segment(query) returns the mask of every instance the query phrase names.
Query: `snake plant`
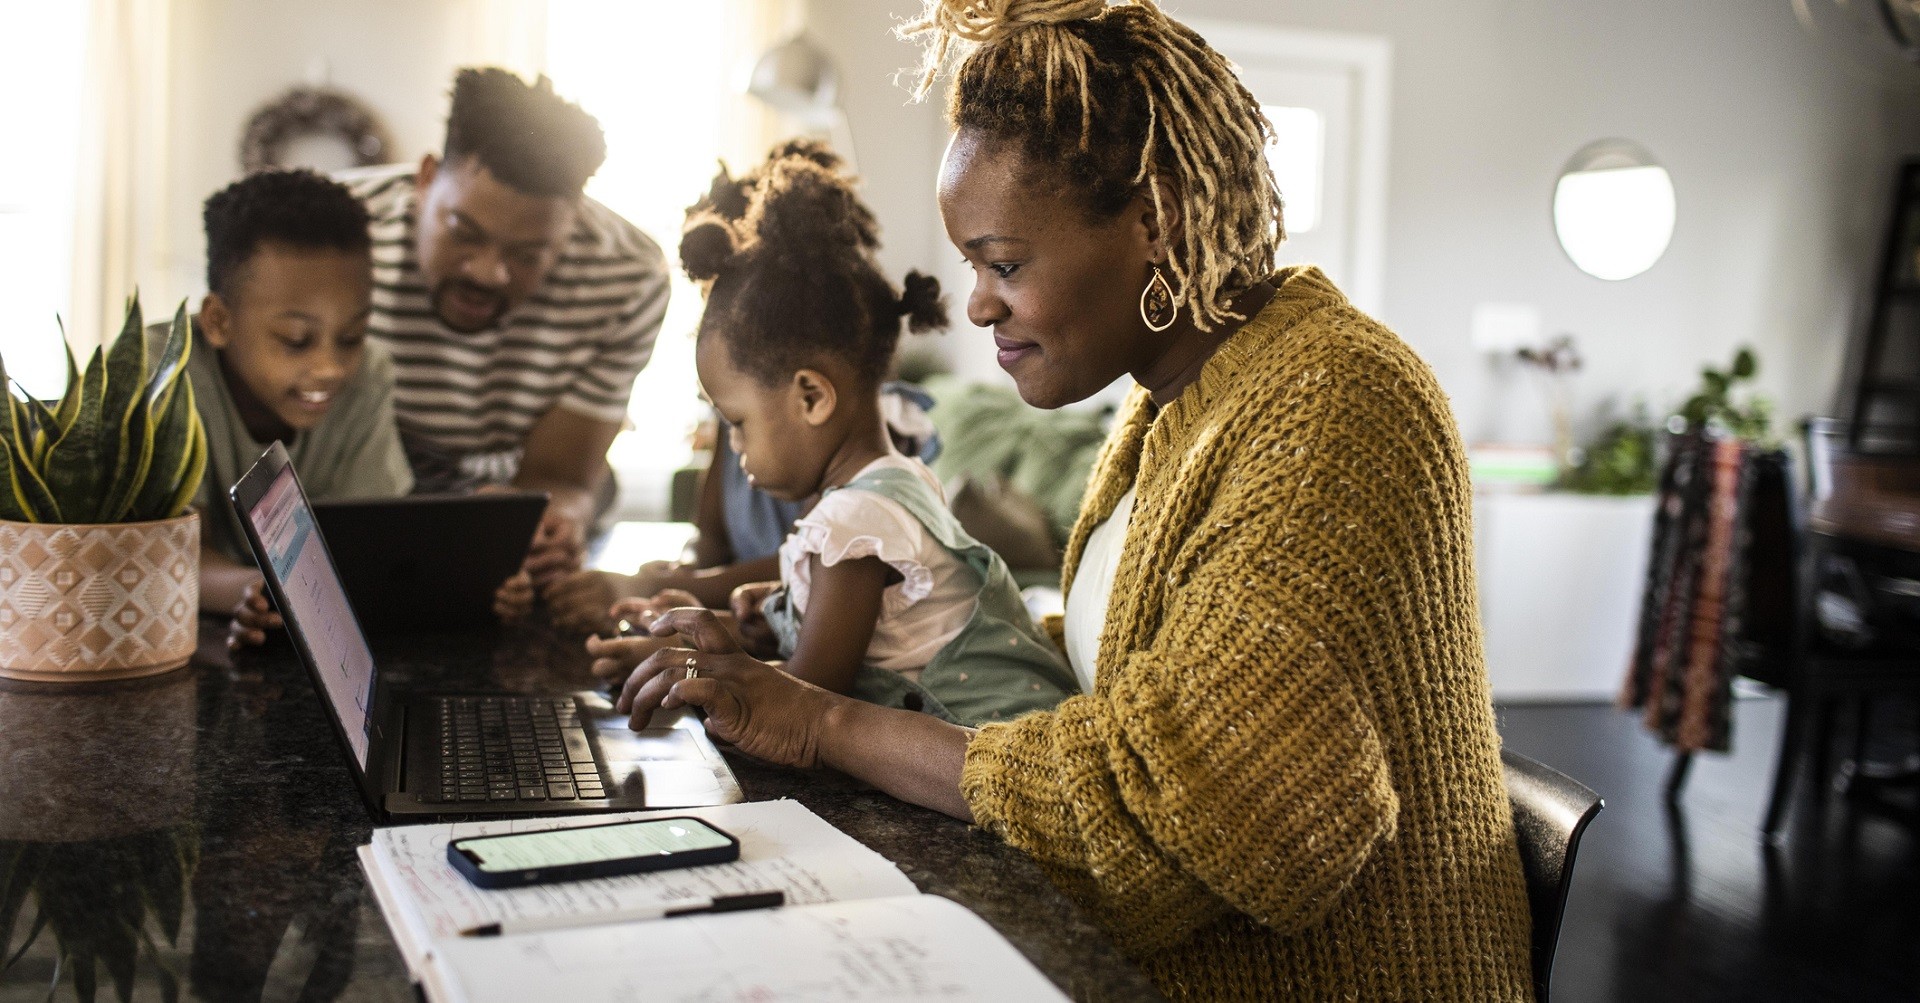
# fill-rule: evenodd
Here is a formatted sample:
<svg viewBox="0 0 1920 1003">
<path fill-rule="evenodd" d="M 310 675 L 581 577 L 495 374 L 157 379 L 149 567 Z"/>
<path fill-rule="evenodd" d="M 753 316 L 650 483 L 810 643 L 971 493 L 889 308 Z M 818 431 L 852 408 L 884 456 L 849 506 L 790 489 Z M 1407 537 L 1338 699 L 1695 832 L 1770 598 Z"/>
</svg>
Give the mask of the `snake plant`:
<svg viewBox="0 0 1920 1003">
<path fill-rule="evenodd" d="M 129 300 L 125 323 L 113 345 L 95 349 L 83 373 L 67 349 L 67 392 L 50 406 L 21 391 L 9 394 L 4 360 L 0 360 L 0 483 L 0 519 L 24 522 L 84 524 L 148 521 L 179 516 L 193 499 L 204 473 L 208 447 L 186 368 L 193 337 L 183 301 L 164 338 L 148 338 L 137 297 Z"/>
</svg>

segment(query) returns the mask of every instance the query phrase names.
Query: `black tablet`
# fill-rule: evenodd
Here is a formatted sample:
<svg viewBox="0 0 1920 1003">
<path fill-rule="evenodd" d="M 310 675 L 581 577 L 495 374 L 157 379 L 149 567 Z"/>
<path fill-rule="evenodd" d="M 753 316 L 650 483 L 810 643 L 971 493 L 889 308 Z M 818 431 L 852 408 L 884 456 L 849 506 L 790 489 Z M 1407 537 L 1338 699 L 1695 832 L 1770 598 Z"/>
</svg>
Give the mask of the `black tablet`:
<svg viewBox="0 0 1920 1003">
<path fill-rule="evenodd" d="M 493 599 L 497 588 L 522 566 L 548 500 L 544 492 L 515 492 L 465 495 L 420 495 L 386 499 L 317 502 L 312 507 L 349 599 L 365 631 L 384 633 L 474 628 L 494 624 Z"/>
</svg>

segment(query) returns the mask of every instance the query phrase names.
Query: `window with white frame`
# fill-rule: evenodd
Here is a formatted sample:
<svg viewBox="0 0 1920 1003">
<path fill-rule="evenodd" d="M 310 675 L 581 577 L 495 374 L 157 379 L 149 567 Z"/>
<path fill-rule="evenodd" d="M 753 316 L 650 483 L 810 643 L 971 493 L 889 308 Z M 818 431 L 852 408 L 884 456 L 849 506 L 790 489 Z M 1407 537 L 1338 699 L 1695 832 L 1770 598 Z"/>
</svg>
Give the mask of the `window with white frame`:
<svg viewBox="0 0 1920 1003">
<path fill-rule="evenodd" d="M 623 485 L 623 514 L 658 516 L 665 506 L 665 486 L 673 471 L 691 460 L 690 433 L 708 411 L 698 397 L 691 336 L 703 307 L 699 292 L 678 267 L 676 249 L 686 208 L 705 192 L 722 158 L 739 174 L 753 165 L 777 134 L 766 127 L 767 114 L 739 86 L 746 66 L 760 45 L 787 29 L 787 5 L 757 0 L 691 3 L 621 0 L 547 0 L 545 66 L 558 92 L 579 103 L 600 122 L 607 140 L 608 158 L 586 191 L 658 240 L 672 263 L 673 284 L 669 308 L 649 365 L 638 375 L 628 409 L 633 428 L 618 439 L 608 457 Z"/>
<path fill-rule="evenodd" d="M 80 3 L 19 4 L 8 11 L 6 31 L 0 31 L 0 134 L 8 137 L 8 154 L 0 159 L 0 353 L 10 378 L 35 397 L 54 398 L 64 391 L 65 366 L 57 318 L 70 313 L 74 190 L 88 3 Z"/>
<path fill-rule="evenodd" d="M 1384 300 L 1385 223 L 1391 47 L 1386 38 L 1276 27 L 1269 25 L 1196 19 L 1188 22 L 1236 65 L 1240 76 L 1274 126 L 1275 137 L 1267 152 L 1284 204 L 1283 217 L 1288 237 L 1276 256 L 1279 264 L 1317 264 L 1359 307 L 1378 312 Z"/>
</svg>

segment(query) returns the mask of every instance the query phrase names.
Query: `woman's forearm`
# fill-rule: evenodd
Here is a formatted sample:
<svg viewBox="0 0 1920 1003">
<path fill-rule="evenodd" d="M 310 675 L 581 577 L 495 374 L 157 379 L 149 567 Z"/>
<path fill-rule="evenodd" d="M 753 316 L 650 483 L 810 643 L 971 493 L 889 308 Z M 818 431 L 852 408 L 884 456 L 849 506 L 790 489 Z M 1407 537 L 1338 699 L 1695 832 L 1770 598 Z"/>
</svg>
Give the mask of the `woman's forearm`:
<svg viewBox="0 0 1920 1003">
<path fill-rule="evenodd" d="M 942 812 L 972 823 L 972 813 L 960 790 L 961 775 L 972 730 L 922 713 L 883 707 L 847 698 L 836 700 L 822 721 L 818 752 L 821 763 L 869 783 L 896 798 Z"/>
</svg>

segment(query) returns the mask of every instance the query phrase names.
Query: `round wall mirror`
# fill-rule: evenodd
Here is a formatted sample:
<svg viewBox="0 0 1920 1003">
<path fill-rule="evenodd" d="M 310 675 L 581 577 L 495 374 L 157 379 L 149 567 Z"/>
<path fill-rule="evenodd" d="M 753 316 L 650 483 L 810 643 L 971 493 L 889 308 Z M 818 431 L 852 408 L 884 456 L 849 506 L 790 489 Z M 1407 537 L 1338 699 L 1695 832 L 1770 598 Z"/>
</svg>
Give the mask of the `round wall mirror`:
<svg viewBox="0 0 1920 1003">
<path fill-rule="evenodd" d="M 1586 145 L 1571 158 L 1557 182 L 1552 209 L 1558 241 L 1573 263 L 1586 273 L 1605 280 L 1623 280 L 1642 273 L 1658 261 L 1670 244 L 1676 217 L 1675 193 L 1669 174 L 1644 147 L 1628 140 L 1608 139 Z"/>
</svg>

